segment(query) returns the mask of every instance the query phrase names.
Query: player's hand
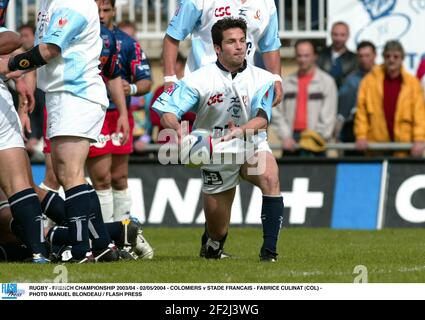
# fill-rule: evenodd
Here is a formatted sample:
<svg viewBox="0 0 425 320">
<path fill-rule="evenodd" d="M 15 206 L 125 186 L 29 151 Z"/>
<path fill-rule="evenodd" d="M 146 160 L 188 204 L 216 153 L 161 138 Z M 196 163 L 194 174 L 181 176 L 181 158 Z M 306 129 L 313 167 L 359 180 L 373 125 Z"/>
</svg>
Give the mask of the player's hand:
<svg viewBox="0 0 425 320">
<path fill-rule="evenodd" d="M 229 121 L 228 124 L 228 133 L 222 137 L 221 141 L 228 141 L 237 138 L 241 138 L 241 140 L 244 136 L 244 132 L 242 128 L 236 126 L 233 122 L 234 121 Z"/>
<path fill-rule="evenodd" d="M 127 116 L 120 116 L 118 119 L 117 123 L 117 127 L 116 134 L 120 134 L 120 143 L 121 145 L 125 145 L 128 142 L 130 133 L 130 128 Z"/>
<path fill-rule="evenodd" d="M 425 142 L 415 142 L 411 150 L 411 155 L 414 157 L 422 157 L 424 153 L 425 146 Z"/>
<path fill-rule="evenodd" d="M 165 82 L 164 85 L 164 92 L 168 92 L 166 91 L 174 85 L 174 82 Z"/>
<path fill-rule="evenodd" d="M 355 145 L 356 143 L 356 149 L 362 151 L 364 151 L 368 149 L 368 143 L 367 139 L 357 139 Z"/>
<path fill-rule="evenodd" d="M 16 71 L 10 72 L 6 74 L 6 78 L 9 79 L 16 79 L 21 78 L 25 73 L 26 75 L 27 71 L 17 70 Z"/>
<path fill-rule="evenodd" d="M 35 106 L 35 102 L 34 93 L 30 91 L 22 77 L 21 78 L 15 79 L 16 89 L 19 95 L 19 107 L 22 108 L 26 108 L 26 110 L 30 113 L 34 112 L 33 111 Z"/>
<path fill-rule="evenodd" d="M 126 96 L 129 96 L 131 91 L 130 84 L 129 82 L 124 79 L 122 79 L 122 83 L 124 92 Z"/>
<path fill-rule="evenodd" d="M 9 57 L 5 56 L 7 57 L 2 56 L 4 57 L 0 58 L 0 74 L 4 76 L 11 72 L 10 71 L 8 67 L 9 59 Z"/>
<path fill-rule="evenodd" d="M 272 106 L 274 107 L 278 105 L 282 102 L 283 94 L 282 82 L 278 81 L 276 81 L 274 87 L 274 99 L 273 104 Z"/>
<path fill-rule="evenodd" d="M 21 122 L 22 128 L 22 136 L 25 142 L 29 141 L 28 140 L 26 137 L 26 133 L 32 133 L 30 120 L 27 110 L 23 109 L 24 108 L 19 108 L 18 110 L 18 114 Z"/>
<path fill-rule="evenodd" d="M 292 138 L 284 138 L 282 142 L 282 146 L 283 150 L 291 151 L 291 152 L 295 151 L 295 149 L 296 141 Z"/>
</svg>

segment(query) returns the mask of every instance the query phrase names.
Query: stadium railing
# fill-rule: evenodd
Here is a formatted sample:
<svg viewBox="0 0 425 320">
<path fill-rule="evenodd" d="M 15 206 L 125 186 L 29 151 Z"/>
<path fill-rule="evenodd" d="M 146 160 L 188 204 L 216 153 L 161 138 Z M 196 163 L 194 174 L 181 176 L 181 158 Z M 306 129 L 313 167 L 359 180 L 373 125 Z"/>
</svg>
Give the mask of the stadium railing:
<svg viewBox="0 0 425 320">
<path fill-rule="evenodd" d="M 327 7 L 328 0 L 276 0 L 279 18 L 280 36 L 283 39 L 295 39 L 306 38 L 325 39 L 327 35 L 326 27 Z M 116 0 L 117 10 L 117 21 L 127 19 L 138 24 L 138 35 L 139 39 L 153 40 L 162 40 L 169 21 L 174 15 L 177 8 L 177 0 Z M 35 21 L 38 10 L 40 4 L 40 0 L 11 0 L 9 6 L 7 18 L 7 27 L 14 30 L 22 24 Z"/>
</svg>

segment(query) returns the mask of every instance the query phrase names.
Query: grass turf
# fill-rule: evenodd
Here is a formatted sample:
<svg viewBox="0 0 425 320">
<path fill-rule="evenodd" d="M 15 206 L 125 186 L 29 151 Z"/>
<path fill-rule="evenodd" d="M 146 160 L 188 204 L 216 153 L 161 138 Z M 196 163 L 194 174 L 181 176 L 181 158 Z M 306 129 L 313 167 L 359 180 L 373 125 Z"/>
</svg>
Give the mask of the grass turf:
<svg viewBox="0 0 425 320">
<path fill-rule="evenodd" d="M 279 243 L 279 261 L 275 263 L 260 263 L 258 257 L 262 234 L 261 228 L 239 228 L 231 227 L 225 250 L 233 255 L 232 259 L 217 261 L 209 261 L 199 258 L 201 228 L 145 228 L 145 235 L 155 249 L 155 258 L 150 261 L 143 260 L 131 262 L 77 265 L 67 265 L 69 282 L 100 283 L 280 283 L 317 283 L 352 282 L 357 275 L 352 273 L 357 265 L 367 266 L 370 283 L 378 283 L 425 282 L 425 250 L 424 231 L 420 229 L 406 229 L 375 231 L 338 231 L 326 229 L 293 229 L 283 230 Z M 43 265 L 0 263 L 0 282 L 52 282 L 57 275 L 53 273 L 55 265 Z"/>
</svg>

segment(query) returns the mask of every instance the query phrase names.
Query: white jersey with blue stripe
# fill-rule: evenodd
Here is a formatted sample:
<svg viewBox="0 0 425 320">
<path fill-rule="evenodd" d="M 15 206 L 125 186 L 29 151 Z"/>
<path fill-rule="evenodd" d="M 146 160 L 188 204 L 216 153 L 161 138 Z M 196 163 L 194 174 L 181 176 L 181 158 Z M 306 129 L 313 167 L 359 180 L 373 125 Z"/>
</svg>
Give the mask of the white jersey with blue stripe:
<svg viewBox="0 0 425 320">
<path fill-rule="evenodd" d="M 253 63 L 254 55 L 255 51 L 258 50 L 263 53 L 278 50 L 281 45 L 279 35 L 277 11 L 274 0 L 247 0 L 242 4 L 242 0 L 181 0 L 175 15 L 168 26 L 167 33 L 170 37 L 180 41 L 185 39 L 192 32 L 192 48 L 187 60 L 186 69 L 186 74 L 195 70 L 216 60 L 216 54 L 213 47 L 211 32 L 212 26 L 219 20 L 226 17 L 239 17 L 246 20 L 248 28 L 247 42 L 248 46 L 247 55 L 247 59 L 249 63 Z"/>
<path fill-rule="evenodd" d="M 56 44 L 61 50 L 61 55 L 51 61 L 46 65 L 37 70 L 38 78 L 38 87 L 47 93 L 58 92 L 69 92 L 76 96 L 105 106 L 109 106 L 105 85 L 100 75 L 100 71 L 98 67 L 100 63 L 99 59 L 103 44 L 100 35 L 100 23 L 98 13 L 98 8 L 94 0 L 43 0 L 41 4 L 37 20 L 36 40 L 34 44 Z"/>
<path fill-rule="evenodd" d="M 193 127 L 206 129 L 211 131 L 214 137 L 218 137 L 225 133 L 229 121 L 233 121 L 236 126 L 241 126 L 257 116 L 259 110 L 264 110 L 270 122 L 274 90 L 274 83 L 273 74 L 249 64 L 233 78 L 231 73 L 225 71 L 215 63 L 203 67 L 186 76 L 158 98 L 152 108 L 160 114 L 167 113 L 174 113 L 179 119 L 188 111 L 196 112 L 197 116 Z"/>
</svg>

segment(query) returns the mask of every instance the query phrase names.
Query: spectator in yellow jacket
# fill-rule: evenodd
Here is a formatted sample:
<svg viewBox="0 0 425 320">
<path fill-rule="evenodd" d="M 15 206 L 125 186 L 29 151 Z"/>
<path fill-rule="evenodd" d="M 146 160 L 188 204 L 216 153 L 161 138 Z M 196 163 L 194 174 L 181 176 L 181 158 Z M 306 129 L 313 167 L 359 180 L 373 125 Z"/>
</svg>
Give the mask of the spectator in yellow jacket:
<svg viewBox="0 0 425 320">
<path fill-rule="evenodd" d="M 405 71 L 402 65 L 405 55 L 402 45 L 397 41 L 390 41 L 385 44 L 383 55 L 384 59 L 384 64 L 376 67 L 364 78 L 360 85 L 355 123 L 356 146 L 358 150 L 367 150 L 369 142 L 414 142 L 410 154 L 415 157 L 422 156 L 425 148 L 425 103 L 423 94 L 419 80 Z"/>
</svg>

